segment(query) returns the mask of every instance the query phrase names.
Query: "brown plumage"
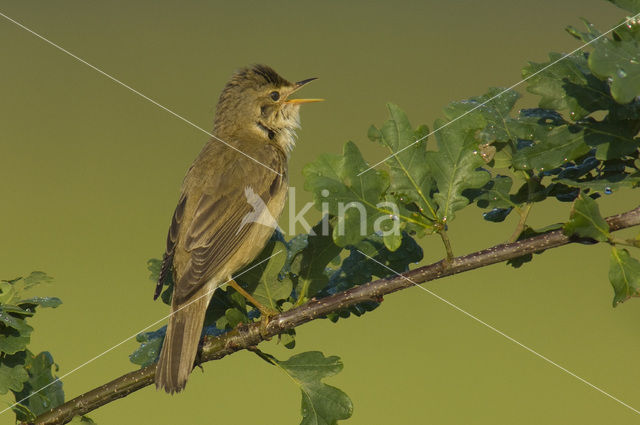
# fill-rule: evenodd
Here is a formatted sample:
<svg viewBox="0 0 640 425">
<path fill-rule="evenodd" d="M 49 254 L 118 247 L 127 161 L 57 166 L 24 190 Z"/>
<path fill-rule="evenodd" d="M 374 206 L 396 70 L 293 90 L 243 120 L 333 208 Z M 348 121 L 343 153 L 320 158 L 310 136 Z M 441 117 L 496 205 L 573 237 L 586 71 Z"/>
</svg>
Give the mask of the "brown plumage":
<svg viewBox="0 0 640 425">
<path fill-rule="evenodd" d="M 288 99 L 289 95 L 310 80 L 292 84 L 281 77 L 272 69 L 262 64 L 237 71 L 223 90 L 217 106 L 213 134 L 238 149 L 234 150 L 214 138 L 207 143 L 187 172 L 168 233 L 167 246 L 156 296 L 161 288 L 163 279 L 173 266 L 174 285 L 170 318 L 155 375 L 156 387 L 171 393 L 183 390 L 194 364 L 207 307 L 215 289 L 229 280 L 234 273 L 246 265 L 258 255 L 273 232 L 273 228 L 254 222 L 243 222 L 243 218 L 254 211 L 244 190 L 249 190 L 261 197 L 273 217 L 277 219 L 283 208 L 287 190 L 287 156 L 294 143 L 295 131 L 299 124 L 299 107 L 306 99 Z"/>
</svg>

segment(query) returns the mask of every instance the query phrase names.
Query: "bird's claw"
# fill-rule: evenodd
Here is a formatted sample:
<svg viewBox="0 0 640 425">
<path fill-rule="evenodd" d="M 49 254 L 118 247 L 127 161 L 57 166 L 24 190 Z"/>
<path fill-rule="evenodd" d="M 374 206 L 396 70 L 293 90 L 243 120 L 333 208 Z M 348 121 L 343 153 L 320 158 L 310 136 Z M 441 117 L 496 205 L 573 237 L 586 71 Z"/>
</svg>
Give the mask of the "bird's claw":
<svg viewBox="0 0 640 425">
<path fill-rule="evenodd" d="M 260 327 L 260 333 L 263 338 L 267 340 L 271 338 L 267 335 L 267 327 L 270 322 L 270 320 L 278 314 L 278 312 L 273 310 L 261 310 Z"/>
</svg>

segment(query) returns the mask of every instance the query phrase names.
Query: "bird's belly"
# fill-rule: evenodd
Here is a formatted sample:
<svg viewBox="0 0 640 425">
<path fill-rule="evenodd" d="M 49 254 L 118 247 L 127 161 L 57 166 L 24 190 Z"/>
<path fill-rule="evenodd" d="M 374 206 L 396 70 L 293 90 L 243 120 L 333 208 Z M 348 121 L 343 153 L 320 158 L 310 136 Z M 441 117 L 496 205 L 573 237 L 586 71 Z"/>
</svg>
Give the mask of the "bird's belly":
<svg viewBox="0 0 640 425">
<path fill-rule="evenodd" d="M 224 267 L 222 273 L 218 274 L 227 280 L 235 273 L 239 271 L 256 258 L 264 248 L 267 242 L 274 232 L 275 228 L 271 226 L 264 224 L 278 220 L 284 208 L 288 186 L 284 183 L 284 187 L 272 196 L 266 203 L 267 208 L 261 213 L 264 215 L 269 214 L 274 220 L 266 219 L 256 220 L 249 232 L 242 248 L 237 250 L 227 263 L 229 265 L 233 265 L 233 269 L 230 267 Z"/>
</svg>

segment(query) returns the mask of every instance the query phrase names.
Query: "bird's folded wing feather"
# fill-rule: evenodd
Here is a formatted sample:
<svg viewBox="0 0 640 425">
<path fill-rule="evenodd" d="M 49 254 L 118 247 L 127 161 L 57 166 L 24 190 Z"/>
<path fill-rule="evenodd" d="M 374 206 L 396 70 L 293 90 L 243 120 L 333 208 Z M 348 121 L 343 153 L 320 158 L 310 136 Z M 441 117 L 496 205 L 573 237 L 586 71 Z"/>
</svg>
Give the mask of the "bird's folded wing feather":
<svg viewBox="0 0 640 425">
<path fill-rule="evenodd" d="M 246 173 L 238 166 L 217 177 L 220 184 L 215 185 L 215 191 L 204 190 L 199 199 L 191 201 L 196 203 L 192 215 L 178 217 L 175 224 L 178 229 L 176 233 L 173 222 L 169 232 L 169 238 L 180 245 L 189 255 L 187 261 L 177 267 L 179 274 L 174 290 L 174 298 L 180 303 L 187 299 L 220 271 L 229 259 L 245 242 L 251 229 L 258 224 L 252 221 L 242 220 L 249 214 L 255 213 L 254 208 L 248 201 L 248 196 L 245 190 L 251 190 L 263 200 L 265 206 L 275 186 L 282 185 L 282 177 L 262 167 L 251 167 L 251 173 Z M 176 250 L 174 245 L 171 249 Z"/>
</svg>

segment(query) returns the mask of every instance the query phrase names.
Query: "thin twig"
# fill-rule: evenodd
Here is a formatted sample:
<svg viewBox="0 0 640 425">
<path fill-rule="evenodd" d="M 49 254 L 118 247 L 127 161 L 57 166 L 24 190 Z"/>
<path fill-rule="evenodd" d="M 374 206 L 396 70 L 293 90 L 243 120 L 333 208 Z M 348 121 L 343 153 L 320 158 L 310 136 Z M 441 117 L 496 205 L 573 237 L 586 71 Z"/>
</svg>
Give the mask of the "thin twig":
<svg viewBox="0 0 640 425">
<path fill-rule="evenodd" d="M 440 236 L 445 247 L 446 253 L 446 260 L 448 261 L 453 260 L 454 256 L 450 240 L 447 233 L 445 229 L 444 228 L 439 231 L 438 232 Z"/>
<path fill-rule="evenodd" d="M 517 225 L 513 233 L 507 242 L 511 243 L 516 241 L 524 229 L 527 219 L 533 204 L 528 202 L 523 208 L 519 210 L 520 217 Z"/>
</svg>

